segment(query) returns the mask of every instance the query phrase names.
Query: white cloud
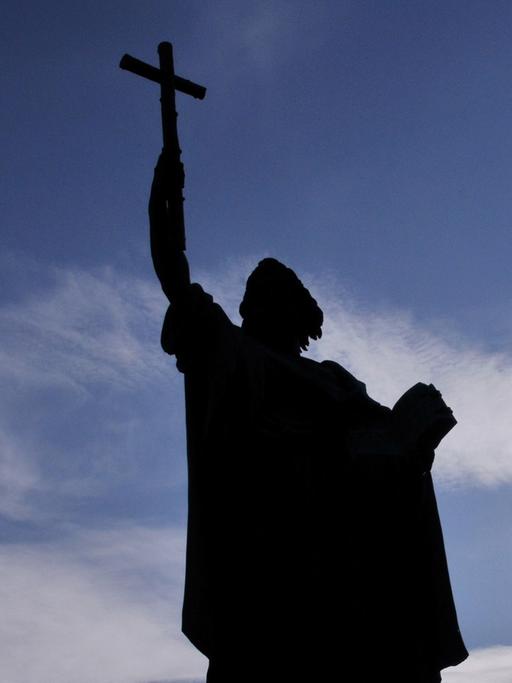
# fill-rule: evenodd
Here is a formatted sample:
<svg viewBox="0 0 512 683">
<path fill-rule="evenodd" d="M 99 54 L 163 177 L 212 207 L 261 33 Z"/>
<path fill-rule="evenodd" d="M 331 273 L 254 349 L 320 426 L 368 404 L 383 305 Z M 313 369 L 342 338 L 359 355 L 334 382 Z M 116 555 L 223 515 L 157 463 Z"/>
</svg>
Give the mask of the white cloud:
<svg viewBox="0 0 512 683">
<path fill-rule="evenodd" d="M 53 286 L 38 291 L 21 303 L 4 307 L 0 312 L 0 325 L 4 339 L 0 368 L 2 375 L 22 389 L 26 384 L 54 385 L 70 389 L 81 389 L 96 382 L 107 382 L 112 385 L 128 388 L 154 377 L 164 368 L 164 360 L 159 345 L 159 324 L 166 302 L 156 285 L 106 269 L 95 272 L 76 270 L 56 270 Z"/>
<path fill-rule="evenodd" d="M 221 37 L 222 45 L 221 57 L 217 56 L 218 66 L 217 82 L 225 77 L 226 68 L 231 75 L 234 71 L 245 83 L 256 74 L 264 75 L 267 81 L 274 79 L 276 69 L 287 63 L 303 50 L 303 45 L 297 41 L 297 31 L 299 26 L 305 26 L 308 32 L 308 50 L 313 52 L 324 38 L 323 24 L 326 18 L 324 8 L 318 3 L 313 6 L 303 4 L 261 1 L 257 3 L 217 3 L 213 13 L 204 14 L 200 19 L 212 26 L 218 25 L 220 29 L 217 33 Z M 208 60 L 215 59 L 215 51 L 209 51 Z M 212 40 L 216 39 L 215 32 L 212 32 Z M 225 31 L 228 26 L 233 30 Z M 340 7 L 345 3 L 339 2 Z"/>
<path fill-rule="evenodd" d="M 450 668 L 443 671 L 442 677 L 443 683 L 510 683 L 512 680 L 512 646 L 496 646 L 472 650 L 469 658 L 456 668 Z"/>
<path fill-rule="evenodd" d="M 0 680 L 10 683 L 140 683 L 145 681 L 192 677 L 201 678 L 207 662 L 180 634 L 180 610 L 184 541 L 184 532 L 173 529 L 151 529 L 125 527 L 101 532 L 78 532 L 68 541 L 58 543 L 5 545 L 0 548 L 0 591 L 2 606 L 2 622 L 0 626 Z"/>
</svg>

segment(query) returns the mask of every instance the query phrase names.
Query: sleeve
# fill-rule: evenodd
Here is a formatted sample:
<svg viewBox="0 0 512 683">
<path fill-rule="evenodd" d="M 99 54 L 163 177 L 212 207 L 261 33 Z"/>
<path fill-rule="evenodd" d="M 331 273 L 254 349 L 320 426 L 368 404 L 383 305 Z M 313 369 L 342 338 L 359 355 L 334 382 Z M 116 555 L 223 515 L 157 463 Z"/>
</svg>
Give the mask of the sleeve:
<svg viewBox="0 0 512 683">
<path fill-rule="evenodd" d="M 430 471 L 434 458 L 434 451 L 430 449 L 423 449 L 415 445 L 411 445 L 408 440 L 404 438 L 401 427 L 392 411 L 388 408 L 381 406 L 378 412 L 373 405 L 365 417 L 356 421 L 348 434 L 349 451 L 353 465 L 357 469 L 375 477 L 386 476 L 394 477 L 398 476 L 419 477 Z M 369 401 L 375 402 L 368 397 Z"/>
<path fill-rule="evenodd" d="M 198 283 L 192 283 L 178 303 L 169 306 L 165 316 L 161 336 L 161 344 L 164 351 L 170 355 L 176 356 L 178 371 L 185 372 L 203 367 L 233 338 L 235 328 L 221 307 L 214 301 L 212 296 L 204 291 Z"/>
<path fill-rule="evenodd" d="M 370 477 L 420 476 L 430 470 L 434 456 L 433 450 L 422 452 L 418 449 L 410 447 L 402 432 L 403 426 L 390 408 L 383 406 L 368 395 L 365 384 L 357 379 L 343 367 L 332 361 L 324 361 L 323 365 L 331 371 L 346 396 L 343 407 L 345 413 L 344 421 L 347 426 L 347 445 L 351 466 L 357 471 Z"/>
</svg>

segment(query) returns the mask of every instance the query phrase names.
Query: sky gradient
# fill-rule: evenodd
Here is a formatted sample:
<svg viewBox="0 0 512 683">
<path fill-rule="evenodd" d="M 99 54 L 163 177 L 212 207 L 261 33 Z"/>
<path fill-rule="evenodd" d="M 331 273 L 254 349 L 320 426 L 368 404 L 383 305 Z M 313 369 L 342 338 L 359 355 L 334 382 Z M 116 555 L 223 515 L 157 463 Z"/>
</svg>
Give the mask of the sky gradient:
<svg viewBox="0 0 512 683">
<path fill-rule="evenodd" d="M 439 448 L 433 470 L 460 624 L 472 657 L 442 678 L 449 683 L 509 683 L 512 678 L 512 455 L 510 409 L 512 401 L 512 335 L 510 267 L 512 144 L 512 5 L 498 0 L 433 1 L 203 2 L 21 2 L 0 10 L 0 81 L 6 104 L 0 111 L 2 240 L 0 259 L 0 402 L 0 589 L 4 611 L 0 642 L 0 679 L 15 683 L 137 683 L 202 677 L 207 663 L 180 634 L 186 488 L 182 377 L 158 346 L 165 301 L 152 272 L 147 239 L 147 193 L 161 142 L 158 87 L 117 68 L 125 51 L 156 65 L 158 42 L 173 41 L 177 73 L 209 87 L 203 103 L 178 94 L 180 138 L 186 170 L 187 242 L 193 277 L 212 293 L 235 321 L 246 276 L 262 256 L 273 255 L 294 268 L 322 305 L 326 319 L 323 339 L 309 350 L 312 358 L 334 358 L 366 383 L 370 395 L 388 406 L 415 381 L 435 382 L 460 422 Z"/>
</svg>

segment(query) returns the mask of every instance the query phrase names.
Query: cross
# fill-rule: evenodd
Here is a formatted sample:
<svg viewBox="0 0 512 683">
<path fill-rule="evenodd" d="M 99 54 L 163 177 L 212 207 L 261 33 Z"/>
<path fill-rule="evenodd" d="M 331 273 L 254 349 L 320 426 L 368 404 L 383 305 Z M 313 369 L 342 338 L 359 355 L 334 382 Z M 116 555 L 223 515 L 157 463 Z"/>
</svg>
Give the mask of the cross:
<svg viewBox="0 0 512 683">
<path fill-rule="evenodd" d="M 179 235 L 180 248 L 185 249 L 185 243 L 182 190 L 184 185 L 184 173 L 180 158 L 181 152 L 179 145 L 177 130 L 177 115 L 175 101 L 175 91 L 177 90 L 198 99 L 204 99 L 206 92 L 206 88 L 174 74 L 173 48 L 172 44 L 168 42 L 163 42 L 158 45 L 159 63 L 159 69 L 150 65 L 127 54 L 122 57 L 119 67 L 160 84 L 161 95 L 160 99 L 161 107 L 163 142 L 163 149 L 176 164 L 175 169 L 179 168 L 180 188 L 171 188 L 174 214 L 174 225 Z"/>
</svg>

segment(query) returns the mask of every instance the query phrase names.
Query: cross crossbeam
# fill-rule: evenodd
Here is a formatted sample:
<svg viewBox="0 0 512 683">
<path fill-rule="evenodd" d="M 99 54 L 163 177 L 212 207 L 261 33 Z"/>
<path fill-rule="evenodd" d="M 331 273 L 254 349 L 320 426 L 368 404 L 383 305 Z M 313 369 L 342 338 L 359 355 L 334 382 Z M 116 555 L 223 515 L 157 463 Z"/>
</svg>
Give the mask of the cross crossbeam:
<svg viewBox="0 0 512 683">
<path fill-rule="evenodd" d="M 131 72 L 161 85 L 161 72 L 158 68 L 148 64 L 126 53 L 122 58 L 119 64 L 120 68 Z M 201 100 L 206 96 L 206 88 L 191 81 L 180 77 L 174 74 L 174 89 Z"/>
</svg>

